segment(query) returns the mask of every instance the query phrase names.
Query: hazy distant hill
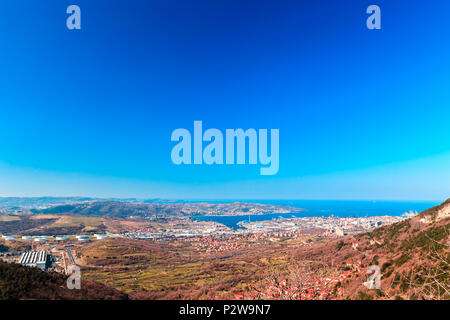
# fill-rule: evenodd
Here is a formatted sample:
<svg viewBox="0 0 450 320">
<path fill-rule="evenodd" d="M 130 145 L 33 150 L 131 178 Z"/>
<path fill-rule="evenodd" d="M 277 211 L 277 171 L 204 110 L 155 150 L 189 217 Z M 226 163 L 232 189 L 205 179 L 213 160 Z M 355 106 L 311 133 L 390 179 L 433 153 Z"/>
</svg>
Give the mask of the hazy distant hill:
<svg viewBox="0 0 450 320">
<path fill-rule="evenodd" d="M 0 197 L 0 208 L 11 208 L 15 207 L 22 208 L 34 208 L 45 207 L 53 205 L 57 205 L 69 203 L 78 203 L 86 201 L 92 201 L 96 200 L 95 198 L 83 197 Z"/>
<path fill-rule="evenodd" d="M 99 216 L 122 217 L 144 217 L 154 215 L 159 215 L 165 217 L 179 215 L 180 213 L 179 208 L 168 205 L 155 204 L 151 203 L 130 203 L 115 201 L 97 201 L 93 202 L 72 204 L 60 205 L 40 210 L 34 209 L 33 208 L 32 213 L 39 214 L 74 214 L 88 216 Z"/>
<path fill-rule="evenodd" d="M 0 262 L 0 300 L 36 299 L 41 300 L 63 299 L 78 300 L 124 300 L 129 299 L 127 295 L 117 290 L 93 281 L 82 281 L 80 290 L 69 290 L 66 286 L 66 278 L 64 275 L 52 272 L 45 272 L 39 269 L 30 267 L 26 267 L 16 264 L 11 264 Z"/>
<path fill-rule="evenodd" d="M 51 206 L 67 204 L 73 204 L 86 202 L 101 201 L 117 201 L 127 203 L 175 203 L 181 201 L 173 201 L 156 198 L 154 199 L 120 198 L 104 198 L 82 197 L 0 197 L 0 209 L 5 208 L 22 208 L 26 209 L 39 208 L 43 208 Z"/>
</svg>

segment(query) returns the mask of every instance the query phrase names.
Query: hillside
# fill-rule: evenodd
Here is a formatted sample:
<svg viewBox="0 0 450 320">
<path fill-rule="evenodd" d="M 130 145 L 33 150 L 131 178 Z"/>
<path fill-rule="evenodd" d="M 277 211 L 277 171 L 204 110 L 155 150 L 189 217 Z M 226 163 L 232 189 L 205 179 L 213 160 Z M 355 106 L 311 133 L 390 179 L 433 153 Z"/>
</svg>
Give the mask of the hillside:
<svg viewBox="0 0 450 320">
<path fill-rule="evenodd" d="M 296 255 L 296 259 L 322 260 L 331 269 L 336 270 L 344 275 L 336 285 L 333 292 L 341 293 L 337 296 L 346 299 L 450 299 L 450 252 L 449 248 L 450 224 L 450 201 L 448 200 L 440 205 L 429 209 L 412 218 L 390 225 L 378 228 L 371 232 L 343 238 L 326 243 L 316 243 L 307 250 L 299 250 Z M 381 277 L 381 288 L 377 290 L 369 290 L 364 284 L 368 279 L 367 269 L 371 264 L 380 267 Z"/>
<path fill-rule="evenodd" d="M 0 300 L 36 299 L 41 300 L 102 300 L 124 300 L 129 299 L 127 295 L 117 290 L 105 286 L 99 283 L 92 281 L 82 281 L 82 285 L 80 290 L 69 290 L 66 286 L 66 277 L 60 274 L 52 272 L 45 272 L 36 268 L 26 267 L 16 264 L 11 264 L 0 262 Z"/>
<path fill-rule="evenodd" d="M 440 205 L 431 208 L 426 210 L 419 214 L 420 218 L 424 218 L 428 217 L 435 218 L 441 218 L 450 217 L 450 199 L 447 199 L 445 202 Z"/>
<path fill-rule="evenodd" d="M 380 266 L 382 275 L 381 285 L 383 289 L 377 294 L 406 299 L 450 299 L 450 252 L 449 248 L 450 234 L 450 199 L 440 205 L 425 211 L 413 218 L 382 228 L 377 229 L 370 233 L 362 235 L 359 239 L 363 248 L 371 249 L 374 254 L 371 262 Z"/>
</svg>

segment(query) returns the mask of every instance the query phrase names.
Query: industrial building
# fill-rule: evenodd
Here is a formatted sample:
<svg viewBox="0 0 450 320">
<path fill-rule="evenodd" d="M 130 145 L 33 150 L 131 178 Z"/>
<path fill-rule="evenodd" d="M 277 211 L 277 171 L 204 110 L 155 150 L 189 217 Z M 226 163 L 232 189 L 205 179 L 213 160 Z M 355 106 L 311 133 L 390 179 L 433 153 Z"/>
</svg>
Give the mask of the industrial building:
<svg viewBox="0 0 450 320">
<path fill-rule="evenodd" d="M 19 260 L 19 264 L 26 266 L 35 267 L 45 270 L 46 269 L 47 257 L 47 252 L 45 251 L 29 251 L 31 252 L 26 252 L 22 254 L 21 258 Z"/>
<path fill-rule="evenodd" d="M 84 235 L 78 235 L 75 237 L 79 240 L 78 241 L 82 242 L 86 242 L 90 241 L 90 238 L 88 236 Z"/>
</svg>

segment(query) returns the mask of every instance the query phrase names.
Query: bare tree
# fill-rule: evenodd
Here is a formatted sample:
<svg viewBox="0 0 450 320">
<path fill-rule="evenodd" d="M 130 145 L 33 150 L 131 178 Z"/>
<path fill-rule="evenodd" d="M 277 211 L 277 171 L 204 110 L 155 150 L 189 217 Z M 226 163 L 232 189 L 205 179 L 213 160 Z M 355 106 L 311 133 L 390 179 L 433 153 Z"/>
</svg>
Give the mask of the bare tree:
<svg viewBox="0 0 450 320">
<path fill-rule="evenodd" d="M 408 291 L 411 297 L 418 299 L 435 300 L 450 299 L 450 247 L 448 242 L 450 233 L 448 228 L 446 228 L 447 235 L 445 238 L 445 242 L 440 242 L 433 239 L 427 235 L 428 239 L 435 245 L 430 245 L 427 254 L 429 262 L 421 265 L 418 271 L 412 270 L 406 275 L 400 275 L 400 281 L 404 286 L 405 291 Z M 395 289 L 393 288 L 398 284 L 392 279 L 390 289 Z M 393 293 L 389 290 L 386 295 L 390 297 Z"/>
<path fill-rule="evenodd" d="M 253 297 L 256 299 L 269 299 L 292 300 L 297 300 L 302 299 L 302 296 L 307 295 L 312 298 L 317 299 L 324 299 L 329 298 L 330 294 L 322 294 L 328 291 L 329 280 L 337 275 L 337 272 L 330 266 L 322 262 L 310 261 L 306 262 L 298 263 L 291 265 L 288 269 L 283 272 L 270 267 L 265 275 L 261 280 L 262 287 L 254 287 L 257 294 Z"/>
</svg>

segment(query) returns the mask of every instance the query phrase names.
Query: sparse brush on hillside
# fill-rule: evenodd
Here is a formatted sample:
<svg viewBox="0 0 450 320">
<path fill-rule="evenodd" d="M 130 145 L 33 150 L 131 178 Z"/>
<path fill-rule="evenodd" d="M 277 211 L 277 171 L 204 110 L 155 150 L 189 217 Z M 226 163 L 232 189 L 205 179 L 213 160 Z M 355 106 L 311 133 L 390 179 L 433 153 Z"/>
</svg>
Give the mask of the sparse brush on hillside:
<svg viewBox="0 0 450 320">
<path fill-rule="evenodd" d="M 390 289 L 394 290 L 399 289 L 403 294 L 407 293 L 410 299 L 443 300 L 450 300 L 450 247 L 447 242 L 440 242 L 432 238 L 426 232 L 425 236 L 428 240 L 426 245 L 422 245 L 425 250 L 420 261 L 401 273 L 398 273 L 396 277 L 392 279 Z M 448 239 L 450 232 L 447 224 L 445 230 L 445 237 L 438 237 L 441 239 L 445 238 Z"/>
<path fill-rule="evenodd" d="M 301 262 L 291 265 L 285 270 L 277 270 L 271 267 L 263 276 L 259 282 L 260 286 L 254 286 L 255 294 L 249 294 L 252 299 L 269 299 L 290 300 L 313 299 L 318 299 L 323 300 L 332 298 L 337 296 L 337 282 L 333 291 L 329 285 L 328 287 L 325 279 L 335 278 L 338 274 L 337 269 L 322 262 L 309 261 L 307 262 Z"/>
<path fill-rule="evenodd" d="M 330 299 L 340 298 L 365 300 L 380 299 L 450 299 L 450 252 L 449 248 L 450 226 L 450 218 L 446 217 L 442 218 L 438 217 L 438 212 L 447 212 L 450 201 L 448 200 L 441 205 L 428 209 L 417 216 L 394 224 L 381 227 L 371 232 L 343 238 L 330 243 L 317 244 L 313 249 L 303 250 L 299 256 L 302 262 L 314 259 L 328 262 L 320 269 L 303 268 L 301 272 L 277 272 L 271 271 L 263 281 L 270 290 L 256 290 L 256 298 L 297 299 L 303 298 L 314 299 Z M 381 288 L 370 290 L 363 285 L 368 277 L 366 270 L 369 265 L 379 266 L 381 274 Z M 323 279 L 334 279 L 335 287 L 329 292 L 330 286 L 324 288 Z M 419 220 L 430 215 L 434 220 L 430 222 Z M 351 249 L 351 244 L 357 239 L 359 247 Z M 346 274 L 346 270 L 355 270 L 352 274 Z M 308 283 L 307 279 L 315 279 L 314 283 Z M 319 285 L 320 291 L 316 290 L 315 285 Z M 337 279 L 336 274 L 342 275 Z M 333 267 L 332 261 L 336 262 Z"/>
<path fill-rule="evenodd" d="M 0 300 L 15 300 L 24 299 L 51 300 L 60 299 L 79 300 L 118 299 L 122 300 L 128 298 L 128 296 L 116 290 L 92 281 L 82 281 L 82 288 L 79 290 L 69 290 L 66 286 L 67 277 L 63 275 L 53 272 L 45 272 L 37 268 L 22 266 L 18 264 L 11 264 L 0 262 Z"/>
<path fill-rule="evenodd" d="M 445 300 L 450 299 L 450 250 L 449 246 L 450 236 L 450 218 L 444 214 L 450 210 L 450 199 L 439 205 L 424 211 L 417 216 L 402 222 L 380 228 L 364 235 L 371 241 L 378 241 L 375 248 L 392 260 L 384 264 L 381 270 L 383 274 L 382 285 L 385 298 L 420 299 L 432 299 Z"/>
</svg>

